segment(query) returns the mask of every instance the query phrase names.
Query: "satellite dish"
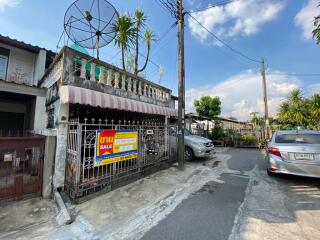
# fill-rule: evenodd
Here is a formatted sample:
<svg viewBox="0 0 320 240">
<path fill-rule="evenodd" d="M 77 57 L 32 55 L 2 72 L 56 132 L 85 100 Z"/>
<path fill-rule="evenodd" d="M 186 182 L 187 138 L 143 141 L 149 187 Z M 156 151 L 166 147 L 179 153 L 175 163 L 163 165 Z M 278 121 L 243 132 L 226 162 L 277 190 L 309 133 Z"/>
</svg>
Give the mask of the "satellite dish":
<svg viewBox="0 0 320 240">
<path fill-rule="evenodd" d="M 116 33 L 112 31 L 112 26 L 117 20 L 119 16 L 118 12 L 116 10 L 112 4 L 105 0 L 77 0 L 71 4 L 65 14 L 64 21 L 64 29 L 69 38 L 76 44 L 84 48 L 92 49 L 96 49 L 97 53 L 97 57 L 99 60 L 99 48 L 103 47 L 110 43 L 115 37 Z"/>
</svg>

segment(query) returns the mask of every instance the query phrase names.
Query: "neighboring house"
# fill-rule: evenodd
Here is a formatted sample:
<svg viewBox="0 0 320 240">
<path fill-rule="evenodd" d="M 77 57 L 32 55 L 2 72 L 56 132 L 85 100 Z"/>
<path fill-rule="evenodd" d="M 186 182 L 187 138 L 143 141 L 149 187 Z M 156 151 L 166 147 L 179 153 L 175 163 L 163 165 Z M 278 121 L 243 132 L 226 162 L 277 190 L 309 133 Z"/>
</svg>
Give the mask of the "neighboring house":
<svg viewBox="0 0 320 240">
<path fill-rule="evenodd" d="M 248 121 L 241 121 L 233 119 L 221 117 L 218 117 L 217 120 L 221 122 L 222 125 L 224 130 L 231 129 L 239 133 L 247 133 L 254 132 L 254 130 L 253 123 L 252 123 Z"/>
<path fill-rule="evenodd" d="M 172 95 L 171 90 L 125 71 L 107 63 L 65 46 L 58 55 L 40 82 L 39 87 L 48 88 L 46 103 L 46 108 L 48 116 L 47 128 L 57 130 L 57 142 L 53 178 L 54 189 L 65 190 L 73 200 L 107 187 L 112 188 L 114 184 L 120 184 L 124 181 L 140 176 L 143 172 L 152 167 L 156 167 L 163 162 L 169 162 L 176 159 L 176 133 L 175 126 L 170 127 L 169 123 L 176 121 L 177 113 L 175 106 L 175 99 Z M 98 163 L 97 157 L 100 153 L 97 149 L 103 150 L 111 148 L 111 152 L 118 151 L 122 149 L 133 150 L 133 155 L 129 156 L 116 153 L 118 157 Z M 96 145 L 102 134 L 99 129 L 103 129 L 104 134 L 111 134 L 111 137 L 103 138 L 103 141 L 111 141 L 110 145 L 105 145 L 101 148 Z M 112 143 L 114 134 L 120 133 L 125 136 L 124 131 L 133 134 L 128 140 L 122 139 Z M 133 145 L 124 146 L 129 143 L 137 143 L 137 151 Z M 120 144 L 119 148 L 114 146 Z"/>
<path fill-rule="evenodd" d="M 198 135 L 207 136 L 207 131 L 211 132 L 215 125 L 215 121 L 211 120 L 210 119 L 206 117 L 202 117 L 195 113 L 189 113 L 187 114 L 186 115 L 186 128 L 194 134 Z M 253 124 L 250 122 L 245 121 L 241 121 L 233 119 L 221 117 L 217 117 L 215 120 L 220 122 L 224 130 L 232 129 L 233 130 L 239 133 L 251 133 L 254 131 Z"/>
<path fill-rule="evenodd" d="M 32 193 L 37 193 L 41 192 L 42 180 L 42 167 L 43 163 L 45 139 L 35 134 L 40 132 L 46 128 L 46 121 L 47 121 L 45 104 L 46 98 L 46 89 L 37 87 L 39 81 L 53 59 L 55 54 L 51 51 L 0 35 L 0 198 L 13 198 Z"/>
<path fill-rule="evenodd" d="M 199 116 L 198 114 L 194 113 L 189 113 L 185 115 L 185 121 L 186 129 L 187 129 L 193 134 L 203 136 L 208 136 L 208 132 L 211 132 L 212 128 L 214 128 L 214 121 L 213 121 L 206 117 Z"/>
</svg>

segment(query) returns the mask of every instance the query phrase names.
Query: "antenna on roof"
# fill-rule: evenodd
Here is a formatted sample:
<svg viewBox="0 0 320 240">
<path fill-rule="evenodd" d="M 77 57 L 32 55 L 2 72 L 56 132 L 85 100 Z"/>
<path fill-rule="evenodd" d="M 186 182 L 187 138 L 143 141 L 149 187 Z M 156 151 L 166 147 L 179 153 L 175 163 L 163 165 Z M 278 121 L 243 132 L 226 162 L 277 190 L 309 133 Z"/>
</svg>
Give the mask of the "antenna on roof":
<svg viewBox="0 0 320 240">
<path fill-rule="evenodd" d="M 116 34 L 112 29 L 112 24 L 116 22 L 119 16 L 118 12 L 116 10 L 113 5 L 106 0 L 77 0 L 71 4 L 65 14 L 64 21 L 64 29 L 69 38 L 76 44 L 82 47 L 90 49 L 96 49 L 97 55 L 97 59 L 99 59 L 99 48 L 106 46 L 108 44 L 115 38 Z"/>
</svg>

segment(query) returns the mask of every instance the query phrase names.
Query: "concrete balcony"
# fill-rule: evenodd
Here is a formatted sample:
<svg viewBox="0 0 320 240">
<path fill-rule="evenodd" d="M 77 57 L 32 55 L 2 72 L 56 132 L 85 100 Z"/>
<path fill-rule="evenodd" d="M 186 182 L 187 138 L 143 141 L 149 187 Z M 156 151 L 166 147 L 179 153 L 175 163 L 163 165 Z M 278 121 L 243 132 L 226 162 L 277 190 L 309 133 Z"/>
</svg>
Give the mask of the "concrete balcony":
<svg viewBox="0 0 320 240">
<path fill-rule="evenodd" d="M 160 106 L 174 108 L 174 102 L 171 97 L 171 90 L 125 71 L 117 67 L 72 49 L 68 47 L 64 47 L 46 73 L 40 83 L 40 85 L 52 90 L 54 84 L 60 81 L 60 85 L 69 85 L 92 90 L 117 96 L 127 98 Z M 49 96 L 47 97 L 47 101 L 57 95 L 49 91 Z"/>
</svg>

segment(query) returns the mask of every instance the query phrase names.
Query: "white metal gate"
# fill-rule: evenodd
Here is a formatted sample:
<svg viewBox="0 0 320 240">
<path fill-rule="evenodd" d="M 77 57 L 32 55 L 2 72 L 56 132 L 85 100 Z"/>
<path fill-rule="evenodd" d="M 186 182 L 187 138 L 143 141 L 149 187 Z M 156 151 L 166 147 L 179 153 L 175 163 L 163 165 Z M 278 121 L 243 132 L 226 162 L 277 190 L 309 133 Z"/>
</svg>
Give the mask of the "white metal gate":
<svg viewBox="0 0 320 240">
<path fill-rule="evenodd" d="M 103 121 L 100 119 L 96 122 L 93 118 L 89 123 L 86 118 L 83 124 L 77 121 L 69 123 L 67 154 L 66 189 L 71 199 L 76 200 L 91 193 L 103 190 L 109 190 L 113 187 L 118 185 L 140 177 L 149 170 L 153 168 L 161 165 L 174 163 L 177 159 L 177 147 L 176 125 L 164 125 L 158 122 L 142 122 L 118 121 L 116 124 L 113 120 L 109 121 L 107 120 Z M 96 136 L 96 130 L 111 129 L 117 130 L 126 129 L 136 130 L 138 133 L 138 154 L 137 158 L 115 162 L 101 166 L 95 167 L 94 164 Z"/>
</svg>

